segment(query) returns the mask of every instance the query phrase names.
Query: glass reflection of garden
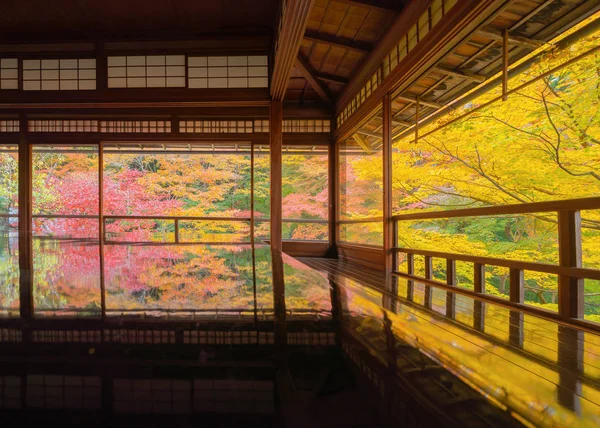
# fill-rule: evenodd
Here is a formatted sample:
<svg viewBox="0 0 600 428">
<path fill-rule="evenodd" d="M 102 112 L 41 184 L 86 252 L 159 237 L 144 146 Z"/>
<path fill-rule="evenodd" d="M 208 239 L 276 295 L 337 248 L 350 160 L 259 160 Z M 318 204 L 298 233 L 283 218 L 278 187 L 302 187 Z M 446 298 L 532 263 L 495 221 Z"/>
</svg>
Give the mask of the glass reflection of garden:
<svg viewBox="0 0 600 428">
<path fill-rule="evenodd" d="M 253 253 L 249 245 L 210 246 L 191 243 L 250 243 L 250 221 L 237 221 L 251 216 L 251 157 L 249 148 L 229 153 L 115 153 L 107 149 L 103 154 L 103 211 L 106 240 L 100 246 L 100 199 L 98 146 L 34 146 L 32 159 L 33 221 L 33 280 L 34 310 L 41 315 L 60 315 L 95 316 L 101 312 L 101 288 L 105 289 L 106 314 L 169 312 L 172 316 L 202 312 L 238 314 L 272 313 L 272 281 L 270 271 L 270 254 L 266 247 L 258 245 Z M 284 213 L 295 221 L 286 226 L 286 239 L 307 240 L 328 240 L 327 218 L 328 214 L 327 149 L 316 154 L 292 151 L 284 156 Z M 3 147 L 0 157 L 0 312 L 16 316 L 19 312 L 18 207 L 18 156 L 16 147 Z M 328 289 L 301 287 L 302 271 L 286 263 L 290 308 L 296 312 L 330 310 Z M 269 219 L 269 157 L 263 154 L 254 157 L 254 214 L 257 219 Z M 256 222 L 256 238 L 268 237 L 268 222 Z M 174 242 L 175 223 L 164 216 L 177 217 L 178 237 L 183 245 L 158 245 Z M 217 220 L 192 220 L 199 217 Z"/>
</svg>

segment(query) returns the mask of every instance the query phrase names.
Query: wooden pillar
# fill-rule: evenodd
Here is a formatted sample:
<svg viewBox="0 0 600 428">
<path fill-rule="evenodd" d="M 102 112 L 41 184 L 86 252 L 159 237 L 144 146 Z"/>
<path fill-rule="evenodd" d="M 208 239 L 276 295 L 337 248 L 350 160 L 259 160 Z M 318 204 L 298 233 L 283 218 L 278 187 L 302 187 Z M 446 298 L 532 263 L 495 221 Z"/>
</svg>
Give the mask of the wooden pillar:
<svg viewBox="0 0 600 428">
<path fill-rule="evenodd" d="M 334 142 L 333 138 L 329 146 L 328 155 L 328 183 L 329 201 L 328 220 L 329 242 L 330 247 L 328 253 L 328 257 L 334 258 L 337 257 L 337 229 L 336 225 L 337 205 L 337 183 L 338 179 L 337 174 L 337 161 L 335 140 Z"/>
<path fill-rule="evenodd" d="M 104 43 L 99 42 L 95 44 L 96 66 L 96 83 L 98 91 L 105 91 L 108 87 L 108 58 L 105 49 Z"/>
<path fill-rule="evenodd" d="M 22 116 L 20 120 L 20 128 L 18 177 L 19 231 L 20 300 L 20 315 L 23 320 L 28 321 L 33 318 L 33 295 L 32 286 L 33 272 L 32 227 L 32 157 L 31 148 L 27 139 L 27 133 L 28 121 L 26 116 Z"/>
<path fill-rule="evenodd" d="M 271 210 L 271 248 L 282 251 L 282 101 L 271 101 L 270 114 L 270 160 L 271 172 L 270 176 Z"/>
<path fill-rule="evenodd" d="M 386 94 L 383 99 L 383 166 L 383 241 L 385 261 L 385 271 L 390 273 L 393 269 L 393 260 L 394 254 L 391 249 L 398 244 L 394 241 L 394 226 L 392 220 L 392 150 L 391 103 L 389 94 Z"/>
<path fill-rule="evenodd" d="M 502 56 L 503 64 L 502 85 L 502 100 L 506 101 L 508 97 L 508 29 L 504 29 L 503 33 L 502 44 Z"/>
<path fill-rule="evenodd" d="M 274 300 L 274 330 L 275 344 L 278 351 L 285 351 L 287 344 L 286 306 L 285 293 L 284 263 L 282 257 L 282 253 L 275 249 L 271 249 L 272 265 L 273 292 Z"/>
<path fill-rule="evenodd" d="M 567 267 L 582 267 L 581 230 L 581 217 L 579 211 L 559 211 L 558 216 L 559 248 L 559 260 L 560 266 Z M 583 279 L 562 275 L 560 275 L 558 281 L 559 314 L 564 317 L 573 318 L 582 318 L 584 315 L 584 283 Z"/>
<path fill-rule="evenodd" d="M 104 201 L 104 149 L 103 144 L 101 141 L 98 146 L 98 169 L 99 187 L 99 205 L 98 209 L 99 225 L 99 254 L 100 276 L 101 302 L 101 314 L 103 320 L 106 316 L 106 297 L 104 269 L 104 252 L 105 234 L 104 207 L 103 209 Z M 175 230 L 175 237 L 179 231 Z"/>
<path fill-rule="evenodd" d="M 253 142 L 250 146 L 250 179 L 251 177 L 250 186 L 250 242 L 254 245 L 255 239 L 255 165 L 254 146 Z"/>
</svg>

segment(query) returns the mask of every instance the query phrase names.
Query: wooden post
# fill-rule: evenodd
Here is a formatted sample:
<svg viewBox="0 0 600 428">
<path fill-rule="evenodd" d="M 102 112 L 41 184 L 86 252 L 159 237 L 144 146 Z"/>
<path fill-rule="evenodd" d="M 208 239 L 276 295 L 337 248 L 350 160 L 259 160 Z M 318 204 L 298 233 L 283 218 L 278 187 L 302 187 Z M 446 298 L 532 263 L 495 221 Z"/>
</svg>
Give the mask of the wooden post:
<svg viewBox="0 0 600 428">
<path fill-rule="evenodd" d="M 407 254 L 407 274 L 410 275 L 414 275 L 414 254 L 408 253 Z M 407 300 L 412 301 L 413 301 L 414 295 L 414 281 L 412 280 L 408 280 L 407 283 Z"/>
<path fill-rule="evenodd" d="M 510 268 L 510 290 L 509 294 L 511 302 L 518 303 L 524 303 L 524 271 L 520 269 L 514 268 Z"/>
<path fill-rule="evenodd" d="M 392 205 L 392 161 L 391 156 L 392 150 L 391 103 L 389 94 L 386 94 L 383 99 L 383 197 L 383 242 L 386 272 L 391 272 L 393 269 L 393 254 L 392 249 L 395 245 L 393 236 Z"/>
<path fill-rule="evenodd" d="M 273 249 L 282 251 L 282 101 L 271 101 L 270 116 L 270 162 L 271 170 L 270 179 L 271 201 L 271 237 L 270 242 Z"/>
<path fill-rule="evenodd" d="M 282 257 L 282 253 L 278 250 L 271 248 L 272 266 L 273 291 L 274 301 L 274 324 L 275 343 L 276 349 L 280 352 L 284 351 L 287 345 L 286 305 L 285 296 L 285 288 L 284 265 Z"/>
<path fill-rule="evenodd" d="M 337 208 L 337 179 L 336 148 L 334 140 L 331 140 L 328 150 L 328 199 L 329 203 L 328 216 L 329 245 L 328 256 L 334 258 L 337 256 L 337 250 L 336 246 L 337 240 L 336 214 Z"/>
<path fill-rule="evenodd" d="M 567 267 L 582 267 L 581 231 L 581 220 L 580 211 L 558 211 L 559 258 L 560 266 Z M 558 284 L 559 314 L 564 317 L 571 318 L 582 318 L 584 315 L 584 280 L 582 279 L 563 275 L 559 275 Z"/>
<path fill-rule="evenodd" d="M 477 293 L 485 293 L 485 265 L 478 263 L 474 263 L 474 291 Z"/>
<path fill-rule="evenodd" d="M 20 119 L 20 134 L 18 160 L 19 160 L 18 171 L 18 195 L 19 211 L 18 215 L 19 223 L 19 255 L 20 277 L 19 285 L 20 305 L 20 317 L 25 321 L 30 321 L 33 317 L 33 293 L 32 289 L 33 277 L 32 222 L 32 156 L 31 147 L 27 139 L 28 125 L 27 117 L 24 114 Z M 25 336 L 22 340 L 26 341 Z"/>
<path fill-rule="evenodd" d="M 433 273 L 432 256 L 424 256 L 425 272 L 425 279 L 433 279 Z M 429 285 L 425 285 L 424 300 L 424 307 L 431 309 L 432 307 L 432 287 Z"/>
<path fill-rule="evenodd" d="M 333 238 L 333 242 L 336 247 L 336 258 L 337 256 L 337 246 L 340 241 L 341 231 L 339 222 L 341 211 L 341 205 L 340 201 L 341 197 L 341 176 L 340 153 L 340 145 L 333 141 L 332 146 L 334 161 L 333 171 L 334 175 L 334 204 L 335 214 L 333 219 L 334 223 L 333 228 L 334 226 L 335 233 Z"/>
<path fill-rule="evenodd" d="M 456 286 L 456 261 L 447 258 L 446 265 L 446 284 L 452 286 Z M 456 296 L 454 292 L 447 291 L 446 298 L 446 316 L 451 319 L 455 319 L 456 305 Z"/>
<path fill-rule="evenodd" d="M 251 166 L 250 175 L 251 180 L 250 183 L 250 220 L 250 242 L 254 245 L 255 237 L 255 174 L 254 170 L 255 168 L 254 145 L 255 144 L 251 143 L 250 168 Z"/>
<path fill-rule="evenodd" d="M 508 95 L 508 38 L 509 40 L 508 33 L 508 29 L 505 29 L 503 33 L 502 46 L 503 58 L 502 56 L 503 62 L 502 89 L 502 100 L 506 102 Z"/>
<path fill-rule="evenodd" d="M 99 42 L 95 44 L 96 68 L 96 83 L 98 91 L 103 92 L 108 88 L 108 58 L 105 50 L 104 43 Z"/>
<path fill-rule="evenodd" d="M 104 260 L 105 228 L 104 212 L 103 208 L 104 194 L 103 170 L 104 166 L 104 147 L 102 141 L 98 145 L 98 163 L 99 195 L 98 217 L 99 225 L 98 235 L 99 243 L 99 258 L 100 280 L 101 304 L 101 314 L 103 320 L 106 316 L 106 297 L 104 269 Z"/>
<path fill-rule="evenodd" d="M 418 143 L 419 135 L 419 129 L 420 109 L 420 97 L 418 96 L 417 95 L 415 103 L 416 107 L 415 124 L 415 144 Z"/>
</svg>

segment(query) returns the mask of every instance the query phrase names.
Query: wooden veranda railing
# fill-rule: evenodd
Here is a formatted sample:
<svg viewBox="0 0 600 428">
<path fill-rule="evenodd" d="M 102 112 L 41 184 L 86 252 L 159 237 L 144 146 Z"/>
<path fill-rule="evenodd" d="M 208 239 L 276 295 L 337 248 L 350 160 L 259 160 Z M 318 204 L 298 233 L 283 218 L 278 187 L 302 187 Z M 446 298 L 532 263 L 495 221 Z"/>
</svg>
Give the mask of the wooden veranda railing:
<svg viewBox="0 0 600 428">
<path fill-rule="evenodd" d="M 144 220 L 169 221 L 173 223 L 174 227 L 174 241 L 169 243 L 185 243 L 195 244 L 214 243 L 198 240 L 193 240 L 185 241 L 181 239 L 180 229 L 180 222 L 192 222 L 196 221 L 201 222 L 244 223 L 252 225 L 252 217 L 228 217 L 206 216 L 195 217 L 185 216 L 160 216 L 146 215 L 142 216 L 128 215 L 104 215 L 101 220 L 99 215 L 74 214 L 70 215 L 62 214 L 34 214 L 31 219 L 84 219 L 101 221 L 102 225 L 102 243 L 107 244 L 130 243 L 149 243 L 156 244 L 156 241 L 130 241 L 112 240 L 109 236 L 110 232 L 106 232 L 107 221 L 115 221 L 122 220 L 127 221 Z M 324 219 L 306 219 L 288 218 L 281 221 L 285 224 L 321 224 L 328 225 L 330 220 Z M 250 227 L 247 240 L 239 242 L 226 242 L 239 244 L 252 243 L 253 228 Z M 270 218 L 264 217 L 254 217 L 254 224 L 270 222 Z M 18 219 L 19 214 L 0 214 L 0 219 Z M 59 237 L 52 237 L 52 239 L 62 239 Z M 63 239 L 74 239 L 68 236 Z"/>
<path fill-rule="evenodd" d="M 547 316 L 565 319 L 583 319 L 585 303 L 584 298 L 584 280 L 600 280 L 600 269 L 582 268 L 581 210 L 600 210 L 600 197 L 578 199 L 464 209 L 456 210 L 402 214 L 392 216 L 393 235 L 393 251 L 392 274 L 408 279 L 410 285 L 417 282 L 464 294 L 474 295 L 483 300 L 488 300 L 504 306 L 515 307 Z M 439 251 L 423 250 L 398 246 L 398 237 L 399 223 L 405 221 L 484 217 L 503 215 L 534 215 L 556 213 L 558 226 L 558 264 L 532 262 Z M 524 304 L 525 286 L 524 271 L 541 272 L 558 276 L 558 314 Z M 485 274 L 486 266 L 509 268 L 509 300 L 485 294 Z M 473 281 L 473 291 L 457 286 L 456 267 L 457 261 L 469 262 L 474 264 Z M 441 282 L 433 277 L 433 258 L 446 259 L 446 283 Z M 415 276 L 414 260 L 416 255 L 423 256 L 425 264 L 425 276 Z M 406 254 L 406 271 L 399 271 L 399 254 Z M 431 293 L 430 287 L 426 287 L 426 301 L 427 292 Z"/>
</svg>

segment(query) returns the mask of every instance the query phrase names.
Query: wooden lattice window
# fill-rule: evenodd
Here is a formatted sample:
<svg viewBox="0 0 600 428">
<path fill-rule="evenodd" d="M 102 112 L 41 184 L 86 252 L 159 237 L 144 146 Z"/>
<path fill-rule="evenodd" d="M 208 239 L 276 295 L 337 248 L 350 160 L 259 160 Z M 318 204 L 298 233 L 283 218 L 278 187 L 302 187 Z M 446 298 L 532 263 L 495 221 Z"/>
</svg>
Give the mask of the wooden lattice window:
<svg viewBox="0 0 600 428">
<path fill-rule="evenodd" d="M 31 132 L 98 132 L 98 120 L 29 120 L 28 125 L 28 130 Z"/>
<path fill-rule="evenodd" d="M 23 90 L 96 90 L 96 59 L 34 59 L 32 60 L 23 60 Z"/>
<path fill-rule="evenodd" d="M 14 89 L 18 89 L 18 58 L 4 58 L 0 60 L 0 90 Z"/>
<path fill-rule="evenodd" d="M 152 55 L 150 56 L 108 56 L 108 88 L 144 88 L 185 87 L 185 55 Z"/>
<path fill-rule="evenodd" d="M 269 120 L 255 120 L 254 123 L 254 132 L 257 133 L 268 133 L 269 131 Z"/>
<path fill-rule="evenodd" d="M 330 120 L 310 119 L 301 119 L 299 120 L 283 120 L 283 132 L 288 133 L 330 133 Z"/>
<path fill-rule="evenodd" d="M 107 133 L 171 133 L 171 122 L 168 120 L 117 120 L 115 121 L 100 121 L 100 132 Z"/>
<path fill-rule="evenodd" d="M 193 88 L 264 88 L 268 87 L 268 56 L 221 56 L 219 57 L 188 57 L 188 87 Z"/>
<path fill-rule="evenodd" d="M 20 131 L 19 120 L 0 120 L 0 132 L 5 133 L 18 132 Z"/>
<path fill-rule="evenodd" d="M 253 133 L 253 122 L 248 120 L 213 121 L 191 120 L 187 120 L 185 121 L 180 121 L 180 132 L 183 133 Z"/>
</svg>

